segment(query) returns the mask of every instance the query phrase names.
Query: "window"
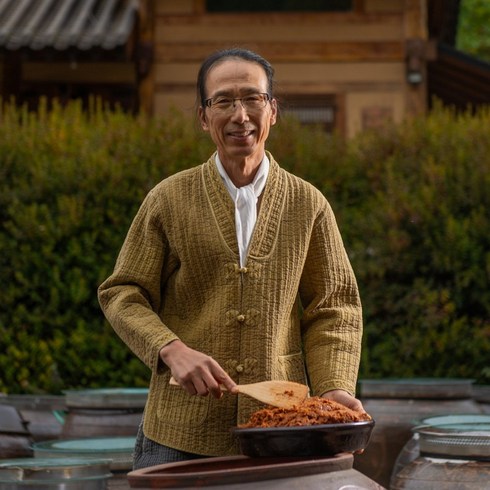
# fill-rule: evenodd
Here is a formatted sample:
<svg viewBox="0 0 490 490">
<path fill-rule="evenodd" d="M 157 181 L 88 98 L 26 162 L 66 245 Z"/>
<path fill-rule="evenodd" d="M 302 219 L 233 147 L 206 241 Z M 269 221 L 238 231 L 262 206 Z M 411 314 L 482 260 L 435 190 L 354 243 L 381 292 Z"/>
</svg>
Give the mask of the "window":
<svg viewBox="0 0 490 490">
<path fill-rule="evenodd" d="M 348 12 L 354 9 L 355 0 L 261 0 L 248 0 L 244 2 L 231 2 L 228 0 L 206 0 L 206 8 L 208 12 L 284 12 L 291 11 L 306 12 L 310 11 L 319 12 Z"/>
<path fill-rule="evenodd" d="M 335 97 L 322 95 L 316 96 L 297 96 L 292 95 L 283 97 L 280 103 L 280 110 L 283 115 L 291 115 L 297 118 L 301 123 L 306 125 L 310 124 L 321 125 L 327 132 L 333 132 L 336 125 L 336 114 Z"/>
</svg>

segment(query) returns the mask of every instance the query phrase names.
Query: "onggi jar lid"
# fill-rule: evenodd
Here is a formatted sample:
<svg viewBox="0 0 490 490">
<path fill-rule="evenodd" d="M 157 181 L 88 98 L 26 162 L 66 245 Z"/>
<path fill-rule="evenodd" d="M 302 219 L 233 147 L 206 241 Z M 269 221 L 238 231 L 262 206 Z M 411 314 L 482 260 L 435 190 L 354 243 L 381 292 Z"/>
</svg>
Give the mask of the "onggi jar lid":
<svg viewBox="0 0 490 490">
<path fill-rule="evenodd" d="M 440 423 L 437 425 L 428 425 L 417 427 L 412 430 L 419 435 L 419 445 L 421 454 L 434 456 L 462 458 L 476 460 L 490 460 L 490 421 L 460 422 L 450 423 Z"/>
<path fill-rule="evenodd" d="M 66 405 L 69 407 L 92 408 L 100 408 L 104 409 L 117 408 L 134 408 L 143 409 L 146 403 L 148 392 L 148 388 L 105 388 L 103 389 L 69 390 L 64 391 L 66 399 Z"/>
<path fill-rule="evenodd" d="M 464 429 L 471 425 L 484 424 L 490 424 L 490 414 L 454 414 L 448 415 L 444 415 L 436 415 L 420 419 L 415 421 L 416 429 L 422 426 L 426 426 L 448 428 L 455 430 Z"/>
<path fill-rule="evenodd" d="M 359 380 L 360 393 L 360 397 L 373 398 L 401 398 L 424 399 L 459 399 L 472 397 L 472 389 L 473 379 L 449 378 L 387 378 L 389 379 Z"/>
<path fill-rule="evenodd" d="M 57 457 L 78 457 L 101 458 L 110 460 L 110 467 L 112 470 L 119 469 L 131 469 L 132 465 L 132 456 L 136 438 L 121 436 L 119 437 L 105 437 L 74 439 L 64 439 L 40 442 L 33 444 L 34 454 L 36 458 L 41 457 L 48 458 Z"/>
<path fill-rule="evenodd" d="M 36 483 L 45 485 L 51 481 L 55 481 L 60 482 L 69 480 L 71 482 L 110 478 L 112 475 L 110 471 L 110 460 L 105 459 L 83 458 L 24 458 L 20 459 L 0 460 L 0 483 L 23 482 L 30 485 Z"/>
</svg>

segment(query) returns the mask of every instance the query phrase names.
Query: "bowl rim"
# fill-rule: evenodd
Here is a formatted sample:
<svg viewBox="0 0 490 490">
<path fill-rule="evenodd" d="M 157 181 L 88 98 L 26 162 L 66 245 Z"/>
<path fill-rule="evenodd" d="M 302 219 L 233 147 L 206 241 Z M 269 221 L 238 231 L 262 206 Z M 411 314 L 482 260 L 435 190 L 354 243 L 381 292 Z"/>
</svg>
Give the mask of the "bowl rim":
<svg viewBox="0 0 490 490">
<path fill-rule="evenodd" d="M 274 433 L 285 432 L 294 432 L 317 431 L 323 431 L 345 429 L 354 429 L 358 427 L 362 428 L 369 427 L 374 427 L 375 423 L 374 419 L 363 421 L 347 422 L 331 424 L 316 424 L 297 426 L 285 426 L 263 427 L 232 427 L 231 431 L 237 434 L 259 433 L 270 432 Z"/>
</svg>

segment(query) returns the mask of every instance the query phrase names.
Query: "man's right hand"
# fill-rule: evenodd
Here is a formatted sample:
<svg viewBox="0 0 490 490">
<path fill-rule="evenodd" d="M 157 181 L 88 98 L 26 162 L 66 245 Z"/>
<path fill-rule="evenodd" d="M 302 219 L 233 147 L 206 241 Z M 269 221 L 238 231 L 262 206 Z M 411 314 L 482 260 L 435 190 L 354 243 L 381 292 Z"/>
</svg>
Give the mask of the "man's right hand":
<svg viewBox="0 0 490 490">
<path fill-rule="evenodd" d="M 175 340 L 161 348 L 159 355 L 161 359 L 169 368 L 174 379 L 191 395 L 207 396 L 209 392 L 216 398 L 220 398 L 223 394 L 220 385 L 223 385 L 228 391 L 232 391 L 236 384 L 213 358 L 203 353 L 190 348 L 179 340 Z"/>
</svg>

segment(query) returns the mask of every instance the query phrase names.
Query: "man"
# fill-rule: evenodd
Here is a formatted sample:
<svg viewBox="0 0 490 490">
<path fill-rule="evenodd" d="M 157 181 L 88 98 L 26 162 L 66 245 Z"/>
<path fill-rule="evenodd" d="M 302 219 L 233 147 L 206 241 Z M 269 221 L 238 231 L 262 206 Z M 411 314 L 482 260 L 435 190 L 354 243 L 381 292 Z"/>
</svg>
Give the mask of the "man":
<svg viewBox="0 0 490 490">
<path fill-rule="evenodd" d="M 236 385 L 274 379 L 285 379 L 310 385 L 311 394 L 325 396 L 362 411 L 362 405 L 354 396 L 359 361 L 362 330 L 361 308 L 357 285 L 331 209 L 323 195 L 311 185 L 283 170 L 264 147 L 271 127 L 276 123 L 278 107 L 273 94 L 273 69 L 265 59 L 248 50 L 234 49 L 216 52 L 203 62 L 198 77 L 199 119 L 203 130 L 209 133 L 218 150 L 206 163 L 165 179 L 148 194 L 130 228 L 112 275 L 98 288 L 102 309 L 118 335 L 152 371 L 148 400 L 135 451 L 135 468 L 196 457 L 235 454 L 239 450 L 229 428 L 246 421 L 261 404 L 233 392 Z M 180 386 L 168 385 L 172 375 Z M 220 384 L 230 393 L 223 394 Z"/>
</svg>

